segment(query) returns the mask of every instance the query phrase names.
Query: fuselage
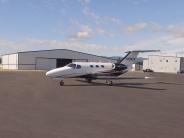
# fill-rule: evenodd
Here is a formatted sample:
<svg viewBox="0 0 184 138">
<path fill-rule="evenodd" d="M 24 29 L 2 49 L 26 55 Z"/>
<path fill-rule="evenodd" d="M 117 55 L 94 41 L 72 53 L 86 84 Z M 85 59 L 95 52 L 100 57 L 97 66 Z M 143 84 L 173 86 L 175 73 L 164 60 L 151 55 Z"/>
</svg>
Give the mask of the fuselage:
<svg viewBox="0 0 184 138">
<path fill-rule="evenodd" d="M 57 78 L 73 78 L 77 77 L 86 78 L 92 78 L 94 79 L 99 76 L 118 76 L 126 72 L 127 72 L 127 68 L 125 65 L 121 64 L 108 63 L 92 62 L 73 62 L 63 67 L 55 69 L 52 70 L 47 72 L 46 74 L 48 77 Z"/>
</svg>

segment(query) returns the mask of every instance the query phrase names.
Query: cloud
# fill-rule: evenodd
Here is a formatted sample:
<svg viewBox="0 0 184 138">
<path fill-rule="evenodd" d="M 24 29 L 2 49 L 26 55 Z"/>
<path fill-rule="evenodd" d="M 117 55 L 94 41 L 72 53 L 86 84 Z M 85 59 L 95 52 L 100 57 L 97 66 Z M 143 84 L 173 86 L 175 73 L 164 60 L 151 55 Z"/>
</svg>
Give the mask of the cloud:
<svg viewBox="0 0 184 138">
<path fill-rule="evenodd" d="M 23 50 L 25 50 L 27 46 L 27 43 L 21 42 L 16 42 L 8 40 L 9 39 L 0 38 L 0 54 L 6 54 L 7 52 L 12 53 L 10 52 L 15 52 Z"/>
<path fill-rule="evenodd" d="M 80 25 L 80 31 L 78 31 L 74 34 L 71 36 L 70 40 L 80 41 L 89 39 L 93 37 L 93 32 L 92 28 L 87 25 Z"/>
<path fill-rule="evenodd" d="M 184 43 L 184 36 L 173 36 L 171 37 L 166 41 L 165 42 L 166 45 L 169 45 L 174 47 L 175 46 L 179 46 L 183 47 Z"/>
<path fill-rule="evenodd" d="M 93 34 L 92 28 L 91 28 L 87 25 L 83 25 L 81 31 L 77 33 L 77 38 L 82 39 L 88 39 L 92 37 L 92 32 Z"/>
<path fill-rule="evenodd" d="M 125 46 L 125 49 L 135 50 L 136 49 L 155 49 L 167 51 L 168 50 L 175 50 L 183 48 L 184 42 L 184 37 L 180 36 L 180 37 L 167 34 L 167 35 L 160 36 L 154 37 L 152 37 L 148 39 L 144 39 L 140 41 L 134 42 L 133 44 L 129 44 Z"/>
<path fill-rule="evenodd" d="M 31 39 L 27 40 L 27 42 L 28 44 L 34 46 L 32 45 L 37 46 L 48 46 L 52 48 L 70 49 L 75 50 L 84 51 L 88 51 L 90 49 L 92 51 L 103 49 L 104 49 L 104 47 L 100 45 L 92 44 L 86 44 L 79 42 L 67 41 L 51 40 L 40 40 L 34 39 Z"/>
<path fill-rule="evenodd" d="M 163 27 L 158 24 L 154 22 L 139 22 L 137 23 L 125 26 L 122 27 L 122 32 L 125 34 L 131 35 L 145 30 L 147 29 L 153 32 L 154 33 L 158 33 L 163 32 L 165 31 Z"/>
<path fill-rule="evenodd" d="M 83 43 L 79 41 L 66 41 L 50 40 L 42 40 L 30 39 L 26 41 L 30 48 L 30 46 L 37 46 L 35 47 L 44 46 L 49 46 L 49 48 L 51 48 L 68 49 L 84 52 L 99 55 L 115 55 L 120 52 L 121 52 L 121 55 L 126 50 L 121 47 L 110 47 L 99 44 L 87 43 Z"/>
<path fill-rule="evenodd" d="M 101 35 L 99 36 L 110 37 L 114 37 L 115 35 L 115 34 L 107 30 L 101 28 L 97 28 L 96 30 L 96 34 Z"/>
<path fill-rule="evenodd" d="M 169 26 L 166 31 L 167 32 L 175 36 L 184 36 L 184 26 Z"/>
<path fill-rule="evenodd" d="M 85 7 L 82 12 L 83 12 L 83 14 L 93 19 L 96 24 L 106 24 L 111 23 L 116 24 L 120 24 L 120 20 L 118 18 L 110 16 L 101 16 L 95 13 L 89 9 L 90 8 Z"/>
<path fill-rule="evenodd" d="M 92 1 L 90 0 L 79 0 L 79 1 L 82 5 L 86 5 L 90 3 Z"/>
<path fill-rule="evenodd" d="M 111 55 L 116 55 L 118 52 L 123 51 L 120 53 L 123 53 L 124 49 L 120 47 L 108 47 L 103 45 L 90 43 L 83 43 L 79 41 L 73 41 L 67 40 L 69 41 L 50 40 L 29 39 L 19 42 L 12 42 L 14 41 L 0 39 L 0 46 L 1 48 L 0 53 L 3 54 L 9 52 L 14 52 L 31 50 L 35 50 L 52 49 L 67 49 L 74 50 L 82 52 L 84 52 L 92 54 L 108 56 Z"/>
<path fill-rule="evenodd" d="M 69 39 L 72 40 L 79 40 L 79 41 L 91 39 L 101 36 L 106 37 L 111 37 L 111 38 L 115 36 L 114 29 L 113 31 L 109 31 L 109 28 L 105 29 L 105 27 L 98 26 L 94 26 L 90 25 L 82 24 L 79 22 L 75 20 L 71 20 L 71 24 L 68 29 L 67 27 L 67 29 L 69 34 Z"/>
<path fill-rule="evenodd" d="M 163 27 L 158 24 L 154 22 L 149 22 L 151 23 L 147 23 L 149 28 L 155 33 L 155 32 L 158 33 L 163 31 Z"/>
<path fill-rule="evenodd" d="M 19 42 L 16 42 L 4 39 L 0 39 L 0 46 L 1 48 L 0 53 L 5 54 L 3 53 L 12 52 L 22 51 L 33 50 L 54 49 L 67 49 L 79 51 L 88 53 L 92 54 L 108 56 L 121 55 L 123 55 L 125 51 L 130 50 L 139 50 L 144 49 L 142 50 L 151 49 L 158 49 L 166 51 L 170 50 L 177 50 L 183 48 L 184 42 L 184 37 L 180 36 L 166 35 L 158 37 L 153 37 L 149 39 L 144 39 L 140 41 L 135 42 L 131 44 L 124 45 L 123 47 L 119 46 L 111 46 L 111 47 L 100 44 L 92 43 L 84 43 L 80 41 L 73 41 L 69 40 L 65 41 L 46 39 L 27 39 L 23 41 Z"/>
<path fill-rule="evenodd" d="M 9 48 L 16 49 L 18 47 L 16 47 L 14 42 L 4 39 L 1 38 L 0 41 L 0 45 L 1 49 L 5 48 Z"/>
<path fill-rule="evenodd" d="M 149 24 L 145 22 L 142 22 L 138 23 L 130 25 L 123 27 L 122 31 L 123 29 L 123 33 L 127 34 L 131 34 L 144 30 L 148 25 Z"/>
<path fill-rule="evenodd" d="M 77 38 L 82 39 L 89 39 L 91 36 L 89 32 L 87 31 L 81 31 L 83 32 L 78 32 L 77 34 Z"/>
<path fill-rule="evenodd" d="M 154 34 L 152 37 L 140 40 L 135 42 L 131 44 L 127 44 L 125 47 L 125 49 L 131 49 L 129 50 L 140 49 L 159 49 L 165 51 L 178 51 L 184 48 L 184 26 L 173 26 L 163 27 L 155 23 L 147 23 L 143 24 L 137 24 L 129 27 L 131 28 L 127 29 L 132 33 L 138 32 L 143 30 L 146 29 L 151 29 L 151 31 L 155 32 L 159 32 L 158 36 Z"/>
</svg>

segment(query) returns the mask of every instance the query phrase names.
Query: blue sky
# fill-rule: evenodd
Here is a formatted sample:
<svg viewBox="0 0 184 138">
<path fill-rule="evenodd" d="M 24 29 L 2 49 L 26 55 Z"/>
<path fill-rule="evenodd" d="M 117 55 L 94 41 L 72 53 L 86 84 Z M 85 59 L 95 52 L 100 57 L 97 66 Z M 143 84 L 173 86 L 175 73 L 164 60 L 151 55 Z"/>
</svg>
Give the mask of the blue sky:
<svg viewBox="0 0 184 138">
<path fill-rule="evenodd" d="M 19 51 L 64 48 L 95 54 L 109 56 L 122 55 L 123 52 L 127 50 L 150 49 L 160 49 L 164 51 L 178 51 L 184 48 L 184 4 L 184 0 L 0 0 L 0 54 Z"/>
</svg>

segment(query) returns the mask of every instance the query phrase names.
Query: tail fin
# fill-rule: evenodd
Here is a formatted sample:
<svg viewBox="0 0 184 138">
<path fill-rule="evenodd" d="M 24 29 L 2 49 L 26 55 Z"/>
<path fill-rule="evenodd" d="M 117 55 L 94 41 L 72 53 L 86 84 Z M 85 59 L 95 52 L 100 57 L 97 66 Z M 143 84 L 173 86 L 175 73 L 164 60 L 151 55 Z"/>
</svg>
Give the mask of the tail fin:
<svg viewBox="0 0 184 138">
<path fill-rule="evenodd" d="M 131 65 L 135 63 L 138 55 L 139 53 L 150 52 L 158 52 L 161 50 L 138 50 L 134 51 L 130 51 L 126 52 L 128 54 L 126 56 L 121 59 L 122 60 L 117 61 L 117 64 L 121 64 L 119 63 L 126 65 L 127 66 Z"/>
</svg>

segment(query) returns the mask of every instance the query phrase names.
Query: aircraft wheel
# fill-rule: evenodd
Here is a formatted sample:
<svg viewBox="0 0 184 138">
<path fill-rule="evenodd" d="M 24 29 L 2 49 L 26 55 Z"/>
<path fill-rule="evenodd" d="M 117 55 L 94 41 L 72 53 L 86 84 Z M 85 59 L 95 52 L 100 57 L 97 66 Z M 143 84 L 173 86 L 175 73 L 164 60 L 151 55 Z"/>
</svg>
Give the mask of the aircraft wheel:
<svg viewBox="0 0 184 138">
<path fill-rule="evenodd" d="M 60 81 L 60 86 L 63 86 L 64 85 L 64 81 Z"/>
<path fill-rule="evenodd" d="M 112 86 L 113 84 L 112 80 L 111 82 L 110 80 L 109 85 Z"/>
<path fill-rule="evenodd" d="M 93 81 L 91 79 L 87 79 L 87 82 L 90 83 Z"/>
<path fill-rule="evenodd" d="M 106 83 L 110 86 L 114 85 L 113 84 L 113 82 L 111 81 L 107 81 L 106 79 Z"/>
</svg>

